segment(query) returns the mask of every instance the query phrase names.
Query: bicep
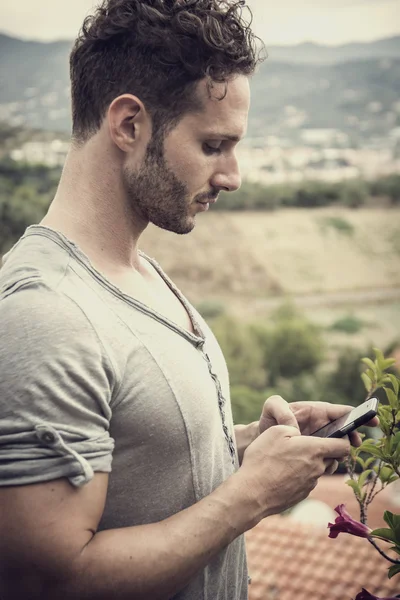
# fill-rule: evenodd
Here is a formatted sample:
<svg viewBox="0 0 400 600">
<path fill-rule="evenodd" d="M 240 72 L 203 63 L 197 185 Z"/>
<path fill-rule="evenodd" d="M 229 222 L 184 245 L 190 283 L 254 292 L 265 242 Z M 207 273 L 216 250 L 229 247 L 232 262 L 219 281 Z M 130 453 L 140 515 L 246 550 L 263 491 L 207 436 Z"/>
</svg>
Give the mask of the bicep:
<svg viewBox="0 0 400 600">
<path fill-rule="evenodd" d="M 78 488 L 71 485 L 66 478 L 24 486 L 0 487 L 0 589 L 6 590 L 10 597 L 19 597 L 17 592 L 22 594 L 33 587 L 46 586 L 49 581 L 61 581 L 73 576 L 75 562 L 95 534 L 103 512 L 107 492 L 108 478 L 107 473 L 96 473 L 94 477 L 87 485 Z M 34 592 L 31 597 L 37 597 Z"/>
</svg>

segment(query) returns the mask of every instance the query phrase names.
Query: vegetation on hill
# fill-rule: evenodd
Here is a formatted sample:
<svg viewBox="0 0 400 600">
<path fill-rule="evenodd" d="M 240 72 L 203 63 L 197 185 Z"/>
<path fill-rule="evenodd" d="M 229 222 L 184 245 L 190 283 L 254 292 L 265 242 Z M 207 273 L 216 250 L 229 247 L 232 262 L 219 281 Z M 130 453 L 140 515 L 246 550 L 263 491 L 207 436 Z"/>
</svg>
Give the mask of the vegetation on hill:
<svg viewBox="0 0 400 600">
<path fill-rule="evenodd" d="M 357 406 L 365 400 L 365 389 L 361 379 L 362 367 L 360 361 L 362 356 L 373 356 L 372 346 L 363 350 L 355 349 L 345 345 L 340 348 L 333 360 L 326 362 L 327 345 L 322 329 L 318 327 L 290 304 L 283 304 L 266 323 L 260 320 L 245 324 L 226 314 L 210 317 L 208 321 L 214 332 L 223 350 L 230 374 L 232 406 L 236 422 L 250 422 L 259 419 L 260 408 L 267 397 L 274 394 L 282 395 L 287 401 L 326 401 Z M 389 355 L 396 343 L 392 343 L 385 351 Z M 203 314 L 208 315 L 204 307 Z"/>
<path fill-rule="evenodd" d="M 222 193 L 217 204 L 212 209 L 218 211 L 270 211 L 280 208 L 297 207 L 304 208 L 328 206 L 343 206 L 353 208 L 368 205 L 371 198 L 385 200 L 391 205 L 400 205 L 400 174 L 392 174 L 371 182 L 353 180 L 334 183 L 307 181 L 297 184 L 285 184 L 266 186 L 254 183 L 244 182 L 239 191 L 230 194 Z M 43 165 L 32 165 L 16 162 L 9 158 L 3 158 L 0 163 L 0 252 L 9 247 L 21 236 L 27 226 L 41 220 L 55 192 L 61 172 L 60 167 L 47 167 Z M 6 142 L 8 133 L 0 130 L 0 140 L 3 135 Z M 338 221 L 335 226 L 341 227 Z"/>
<path fill-rule="evenodd" d="M 294 184 L 280 184 L 265 186 L 255 183 L 245 182 L 237 192 L 221 194 L 218 202 L 213 210 L 272 210 L 285 207 L 295 207 L 306 208 L 336 205 L 351 208 L 357 208 L 369 204 L 372 197 L 375 205 L 378 198 L 385 199 L 392 205 L 400 204 L 400 174 L 391 174 L 380 178 L 371 182 L 358 179 L 346 180 L 335 183 L 320 181 L 306 181 Z"/>
</svg>

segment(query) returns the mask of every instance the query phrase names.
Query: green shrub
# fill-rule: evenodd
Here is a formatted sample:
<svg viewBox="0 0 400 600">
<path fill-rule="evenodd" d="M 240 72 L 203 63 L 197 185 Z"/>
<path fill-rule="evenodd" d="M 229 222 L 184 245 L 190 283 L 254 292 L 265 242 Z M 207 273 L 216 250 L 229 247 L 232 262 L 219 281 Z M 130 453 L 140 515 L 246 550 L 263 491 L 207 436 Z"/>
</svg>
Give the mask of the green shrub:
<svg viewBox="0 0 400 600">
<path fill-rule="evenodd" d="M 342 317 L 334 322 L 330 328 L 332 330 L 346 333 L 350 335 L 358 333 L 365 325 L 364 321 L 353 315 L 347 315 Z"/>
<path fill-rule="evenodd" d="M 214 319 L 224 314 L 225 313 L 225 309 L 224 305 L 220 302 L 216 300 L 205 300 L 196 306 L 196 308 L 198 311 L 206 321 Z"/>
<path fill-rule="evenodd" d="M 264 402 L 267 399 L 263 392 L 255 390 L 243 385 L 233 385 L 231 388 L 231 399 L 234 423 L 237 424 L 247 424 L 257 420 L 259 420 Z"/>
<path fill-rule="evenodd" d="M 268 324 L 261 322 L 251 324 L 250 329 L 252 335 L 257 344 L 261 349 L 263 357 L 263 364 L 268 376 L 267 382 L 271 386 L 276 386 L 281 377 L 291 379 L 303 373 L 315 370 L 323 360 L 325 348 L 321 330 L 305 318 L 289 299 L 281 305 L 270 317 Z"/>
<path fill-rule="evenodd" d="M 360 376 L 363 370 L 361 359 L 364 356 L 373 356 L 373 351 L 362 352 L 350 347 L 344 347 L 338 355 L 334 369 L 327 375 L 323 392 L 324 400 L 329 402 L 349 404 L 353 406 L 357 406 L 365 400 L 365 388 Z"/>
<path fill-rule="evenodd" d="M 341 182 L 340 187 L 340 203 L 345 206 L 349 208 L 357 208 L 366 204 L 369 194 L 369 189 L 368 185 L 365 181 L 358 179 L 354 179 Z"/>
<path fill-rule="evenodd" d="M 269 381 L 270 385 L 275 385 L 278 377 L 293 378 L 305 371 L 310 371 L 315 369 L 322 361 L 324 352 L 324 346 L 320 330 L 314 325 L 308 322 L 304 319 L 292 319 L 287 321 L 279 321 L 271 332 L 271 337 L 265 357 L 265 366 L 268 370 L 269 374 Z"/>
<path fill-rule="evenodd" d="M 326 227 L 332 228 L 340 233 L 345 235 L 352 236 L 354 232 L 354 226 L 342 217 L 336 216 L 330 216 L 321 220 L 322 224 Z"/>
<path fill-rule="evenodd" d="M 385 196 L 389 198 L 394 205 L 400 203 L 400 174 L 389 174 L 378 179 L 370 183 L 369 187 L 370 193 L 374 196 Z"/>
<path fill-rule="evenodd" d="M 266 385 L 266 372 L 264 366 L 264 358 L 262 349 L 255 339 L 249 327 L 228 315 L 222 315 L 213 322 L 212 329 L 223 351 L 228 367 L 230 375 L 230 381 L 232 386 L 240 385 L 249 387 L 256 390 L 262 390 Z"/>
</svg>

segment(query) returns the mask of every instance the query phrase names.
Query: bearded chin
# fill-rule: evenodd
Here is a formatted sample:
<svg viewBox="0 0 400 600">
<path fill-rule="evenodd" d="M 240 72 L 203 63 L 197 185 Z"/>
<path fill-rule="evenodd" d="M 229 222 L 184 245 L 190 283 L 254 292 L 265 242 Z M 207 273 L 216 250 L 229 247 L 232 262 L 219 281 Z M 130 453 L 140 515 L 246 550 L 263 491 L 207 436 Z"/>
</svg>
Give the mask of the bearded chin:
<svg viewBox="0 0 400 600">
<path fill-rule="evenodd" d="M 164 160 L 157 160 L 145 161 L 139 172 L 124 170 L 123 176 L 129 211 L 133 222 L 139 219 L 166 230 L 179 234 L 188 234 L 194 227 L 194 219 L 189 217 L 190 196 L 186 185 L 176 177 L 172 170 L 167 167 Z"/>
</svg>

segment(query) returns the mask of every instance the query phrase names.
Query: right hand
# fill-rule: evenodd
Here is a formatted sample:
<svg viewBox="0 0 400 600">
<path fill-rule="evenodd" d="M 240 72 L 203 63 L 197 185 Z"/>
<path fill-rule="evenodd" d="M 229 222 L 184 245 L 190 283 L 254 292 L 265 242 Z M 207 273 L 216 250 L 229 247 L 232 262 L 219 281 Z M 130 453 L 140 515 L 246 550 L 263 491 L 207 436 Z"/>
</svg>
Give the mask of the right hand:
<svg viewBox="0 0 400 600">
<path fill-rule="evenodd" d="M 256 438 L 246 449 L 241 466 L 236 475 L 242 479 L 248 495 L 253 497 L 260 513 L 256 519 L 258 521 L 267 516 L 279 513 L 293 506 L 307 497 L 317 484 L 319 477 L 328 471 L 333 461 L 342 459 L 350 453 L 350 442 L 346 439 L 322 438 L 307 436 L 302 436 L 297 428 L 283 425 L 277 425 L 269 428 Z"/>
</svg>

